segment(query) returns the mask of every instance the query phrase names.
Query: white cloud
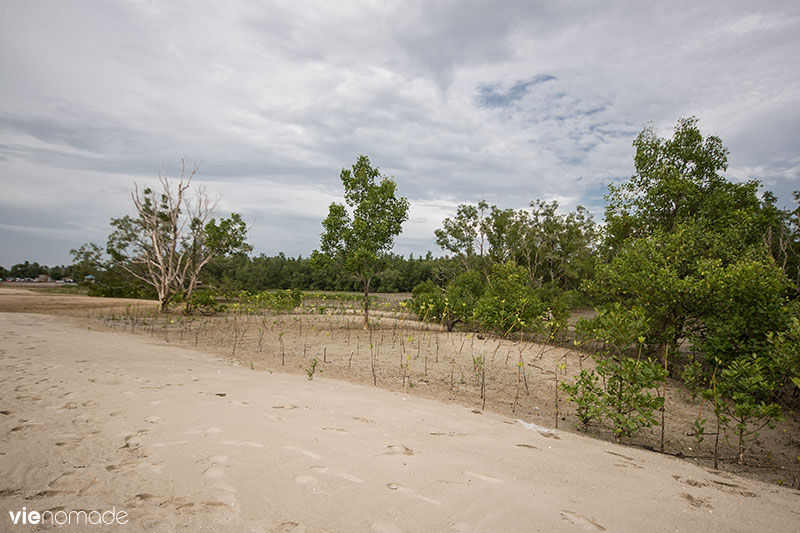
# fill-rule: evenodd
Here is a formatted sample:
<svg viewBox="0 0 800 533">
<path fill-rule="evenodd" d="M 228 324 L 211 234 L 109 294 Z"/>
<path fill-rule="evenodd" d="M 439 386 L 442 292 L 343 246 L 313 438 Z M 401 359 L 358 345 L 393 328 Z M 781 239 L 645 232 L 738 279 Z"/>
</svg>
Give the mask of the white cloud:
<svg viewBox="0 0 800 533">
<path fill-rule="evenodd" d="M 651 119 L 666 136 L 679 118 L 697 114 L 703 132 L 718 135 L 731 147 L 731 175 L 761 178 L 785 192 L 800 178 L 798 159 L 800 75 L 794 66 L 800 50 L 800 8 L 793 2 L 674 2 L 667 5 L 624 2 L 578 5 L 519 2 L 277 2 L 120 2 L 17 2 L 5 6 L 0 28 L 0 91 L 0 178 L 3 191 L 0 225 L 57 228 L 81 219 L 88 240 L 102 240 L 109 218 L 129 212 L 127 194 L 132 182 L 155 178 L 163 163 L 185 155 L 203 162 L 198 178 L 223 195 L 221 210 L 239 212 L 256 224 L 251 238 L 257 252 L 307 254 L 315 247 L 328 204 L 341 195 L 338 172 L 365 152 L 384 173 L 396 177 L 400 193 L 412 199 L 412 217 L 397 245 L 402 253 L 436 250 L 433 231 L 458 203 L 485 199 L 505 207 L 522 207 L 535 198 L 562 200 L 565 206 L 590 205 L 599 215 L 605 186 L 633 173 L 631 140 Z M 28 259 L 37 246 L 0 236 L 0 265 Z M 491 106 L 481 105 L 481 89 L 495 90 Z M 81 242 L 64 242 L 63 262 L 67 251 Z"/>
</svg>

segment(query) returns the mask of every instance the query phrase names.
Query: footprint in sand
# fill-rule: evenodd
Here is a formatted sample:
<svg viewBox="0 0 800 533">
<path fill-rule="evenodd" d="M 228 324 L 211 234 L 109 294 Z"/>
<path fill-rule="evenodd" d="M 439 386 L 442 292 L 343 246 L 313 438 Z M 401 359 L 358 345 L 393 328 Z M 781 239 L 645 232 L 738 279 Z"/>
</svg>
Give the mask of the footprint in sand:
<svg viewBox="0 0 800 533">
<path fill-rule="evenodd" d="M 707 502 L 705 498 L 699 498 L 695 497 L 688 493 L 681 493 L 681 497 L 688 501 L 692 506 L 698 508 L 703 507 L 714 508 L 709 504 Z"/>
<path fill-rule="evenodd" d="M 334 427 L 325 426 L 321 429 L 328 431 L 332 431 L 344 434 L 348 434 L 349 433 L 346 429 L 342 428 L 338 428 Z"/>
<path fill-rule="evenodd" d="M 348 473 L 340 471 L 328 469 L 327 467 L 321 466 L 313 466 L 309 468 L 316 472 L 318 472 L 333 475 L 352 482 L 357 483 L 361 483 L 364 481 L 362 479 Z"/>
<path fill-rule="evenodd" d="M 75 491 L 51 490 L 43 490 L 25 498 L 25 500 L 34 500 L 51 498 L 58 495 L 63 494 L 71 493 Z"/>
<path fill-rule="evenodd" d="M 250 441 L 246 441 L 240 440 L 238 441 L 222 441 L 221 443 L 225 445 L 236 446 L 240 446 L 256 448 L 262 448 L 265 446 L 261 443 Z"/>
<path fill-rule="evenodd" d="M 498 478 L 489 475 L 476 473 L 467 471 L 463 472 L 466 476 L 476 478 L 489 483 L 496 484 L 501 484 L 505 482 Z"/>
<path fill-rule="evenodd" d="M 210 479 L 216 479 L 220 478 L 224 476 L 224 469 L 217 466 L 210 466 L 203 472 L 203 476 Z"/>
<path fill-rule="evenodd" d="M 622 467 L 632 467 L 638 469 L 643 469 L 644 467 L 637 462 L 634 458 L 615 452 L 606 450 L 606 453 L 619 457 L 624 460 L 613 464 L 613 466 Z"/>
<path fill-rule="evenodd" d="M 303 533 L 306 531 L 306 527 L 302 525 L 297 522 L 291 521 L 286 521 L 279 524 L 277 528 L 277 532 L 282 533 Z"/>
<path fill-rule="evenodd" d="M 188 435 L 202 435 L 205 437 L 209 437 L 220 433 L 224 430 L 216 427 L 212 427 L 210 428 L 198 428 L 188 431 L 183 434 Z"/>
<path fill-rule="evenodd" d="M 318 479 L 312 476 L 302 475 L 298 475 L 294 477 L 294 481 L 299 484 L 304 485 L 315 485 L 318 483 Z"/>
<path fill-rule="evenodd" d="M 592 519 L 580 514 L 566 510 L 561 510 L 560 512 L 562 519 L 585 530 L 596 531 L 604 531 L 607 529 Z"/>
<path fill-rule="evenodd" d="M 436 505 L 441 505 L 441 502 L 424 496 L 416 493 L 410 489 L 407 488 L 397 483 L 390 482 L 385 485 L 391 490 L 399 492 L 410 497 L 416 498 L 431 504 Z"/>
<path fill-rule="evenodd" d="M 153 446 L 155 448 L 160 448 L 179 445 L 184 445 L 188 444 L 188 441 L 184 440 L 179 440 L 181 441 L 174 441 L 164 442 L 154 443 Z"/>
<path fill-rule="evenodd" d="M 384 453 L 383 455 L 401 455 L 412 456 L 414 455 L 414 451 L 406 446 L 401 444 L 396 444 L 392 445 L 388 445 L 387 448 L 389 451 Z"/>
<path fill-rule="evenodd" d="M 125 435 L 124 440 L 125 444 L 121 448 L 135 448 L 139 446 L 142 442 L 142 437 L 150 431 L 146 429 L 140 429 L 134 434 Z"/>
<path fill-rule="evenodd" d="M 211 466 L 206 469 L 203 473 L 203 476 L 207 478 L 214 479 L 220 478 L 224 476 L 224 469 L 221 465 L 226 465 L 229 460 L 227 456 L 223 455 L 215 455 L 206 459 L 205 462 L 211 463 Z"/>
<path fill-rule="evenodd" d="M 291 451 L 295 451 L 313 459 L 318 460 L 323 459 L 320 455 L 310 451 L 297 447 L 289 445 L 284 445 L 283 449 Z"/>
</svg>

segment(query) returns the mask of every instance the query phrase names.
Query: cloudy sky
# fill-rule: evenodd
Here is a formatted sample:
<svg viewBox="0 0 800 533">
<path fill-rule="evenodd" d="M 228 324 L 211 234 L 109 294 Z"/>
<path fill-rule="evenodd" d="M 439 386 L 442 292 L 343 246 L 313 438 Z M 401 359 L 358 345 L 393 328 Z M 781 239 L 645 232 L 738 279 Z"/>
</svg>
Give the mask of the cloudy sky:
<svg viewBox="0 0 800 533">
<path fill-rule="evenodd" d="M 601 217 L 606 185 L 632 175 L 632 140 L 649 120 L 666 137 L 680 117 L 698 116 L 703 133 L 719 135 L 730 149 L 730 179 L 758 178 L 786 202 L 800 185 L 800 7 L 796 1 L 545 2 L 367 1 L 363 2 L 249 1 L 0 1 L 0 264 L 7 267 L 27 259 L 45 264 L 70 263 L 69 249 L 88 241 L 105 244 L 110 218 L 130 213 L 132 183 L 151 183 L 162 169 L 176 176 L 181 155 L 202 165 L 196 180 L 221 197 L 220 215 L 239 211 L 251 225 L 250 241 L 257 253 L 307 255 L 316 247 L 328 204 L 343 196 L 338 173 L 361 153 L 398 182 L 399 192 L 411 200 L 411 217 L 395 247 L 399 254 L 437 252 L 432 231 L 461 203 L 484 199 L 503 207 L 523 207 L 536 198 L 559 200 L 566 210 L 582 203 Z"/>
</svg>

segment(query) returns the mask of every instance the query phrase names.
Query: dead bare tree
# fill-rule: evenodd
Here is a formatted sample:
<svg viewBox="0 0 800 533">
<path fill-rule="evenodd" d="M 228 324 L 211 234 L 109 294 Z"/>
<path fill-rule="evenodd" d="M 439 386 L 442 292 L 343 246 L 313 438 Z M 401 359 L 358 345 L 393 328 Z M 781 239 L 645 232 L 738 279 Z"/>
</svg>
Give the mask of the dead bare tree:
<svg viewBox="0 0 800 533">
<path fill-rule="evenodd" d="M 218 225 L 212 215 L 218 202 L 210 196 L 204 187 L 198 187 L 190 194 L 191 183 L 199 168 L 199 164 L 195 164 L 188 170 L 182 157 L 179 177 L 176 186 L 163 171 L 159 173 L 160 191 L 147 187 L 142 190 L 135 184 L 131 197 L 138 216 L 112 219 L 111 224 L 115 229 L 109 237 L 108 250 L 114 260 L 131 276 L 155 288 L 162 313 L 179 293 L 187 302 L 186 311 L 191 312 L 191 297 L 198 284 L 201 270 L 215 257 L 238 251 L 247 251 L 251 249 L 245 242 L 247 227 L 235 212 L 229 219 L 220 220 Z"/>
</svg>

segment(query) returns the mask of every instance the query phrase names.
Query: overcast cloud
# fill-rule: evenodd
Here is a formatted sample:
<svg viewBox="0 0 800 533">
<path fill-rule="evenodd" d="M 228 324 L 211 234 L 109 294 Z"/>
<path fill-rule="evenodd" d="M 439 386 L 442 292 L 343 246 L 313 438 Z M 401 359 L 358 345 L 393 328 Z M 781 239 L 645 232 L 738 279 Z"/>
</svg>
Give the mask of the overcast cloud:
<svg viewBox="0 0 800 533">
<path fill-rule="evenodd" d="M 26 259 L 46 264 L 70 263 L 69 249 L 90 241 L 104 244 L 110 218 L 131 212 L 131 185 L 152 182 L 162 168 L 176 176 L 180 156 L 202 163 L 197 179 L 221 197 L 221 215 L 239 211 L 252 226 L 250 241 L 257 253 L 307 255 L 316 247 L 328 204 L 342 197 L 339 172 L 363 153 L 398 182 L 399 192 L 411 200 L 411 217 L 395 247 L 398 254 L 438 252 L 432 233 L 459 203 L 484 199 L 504 207 L 522 207 L 535 198 L 556 199 L 568 210 L 582 203 L 601 217 L 606 185 L 632 175 L 633 137 L 651 120 L 666 137 L 680 117 L 698 116 L 703 133 L 719 135 L 731 151 L 729 178 L 759 179 L 786 202 L 800 185 L 800 7 L 797 2 L 432 2 L 300 2 L 35 1 L 1 0 L 0 15 L 0 264 L 7 267 Z"/>
</svg>

